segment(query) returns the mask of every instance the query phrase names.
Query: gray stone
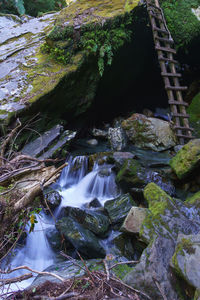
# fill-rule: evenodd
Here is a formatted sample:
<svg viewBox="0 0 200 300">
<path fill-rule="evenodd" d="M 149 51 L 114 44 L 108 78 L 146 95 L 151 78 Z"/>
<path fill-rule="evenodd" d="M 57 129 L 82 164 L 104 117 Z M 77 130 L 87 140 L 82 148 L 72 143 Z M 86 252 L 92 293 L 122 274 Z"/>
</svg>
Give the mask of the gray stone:
<svg viewBox="0 0 200 300">
<path fill-rule="evenodd" d="M 123 224 L 120 230 L 125 232 L 132 233 L 139 233 L 143 222 L 147 214 L 147 210 L 148 211 L 146 208 L 138 207 L 132 207 L 123 223 Z"/>
<path fill-rule="evenodd" d="M 126 138 L 123 129 L 121 127 L 118 127 L 114 128 L 109 128 L 108 131 L 108 139 L 110 143 L 112 149 L 114 150 L 121 151 L 126 145 Z"/>
<path fill-rule="evenodd" d="M 33 141 L 26 145 L 24 147 L 21 152 L 26 155 L 26 154 L 35 157 L 37 157 L 45 151 L 55 139 L 59 137 L 63 128 L 61 125 L 56 125 L 48 131 L 43 134 Z"/>
<path fill-rule="evenodd" d="M 87 140 L 87 143 L 92 146 L 94 146 L 98 145 L 98 141 L 95 139 L 89 139 L 91 140 Z"/>
<path fill-rule="evenodd" d="M 123 221 L 132 207 L 133 206 L 135 206 L 135 203 L 130 194 L 127 194 L 120 196 L 115 199 L 106 201 L 104 205 L 105 210 L 107 211 L 111 221 L 113 224 L 120 223 Z"/>
<path fill-rule="evenodd" d="M 75 249 L 88 258 L 95 258 L 104 257 L 105 253 L 104 249 L 101 245 L 98 238 L 90 231 L 77 222 L 76 222 L 70 217 L 65 217 L 57 221 L 56 226 L 56 227 L 59 231 L 65 238 L 65 239 L 73 245 Z"/>
<path fill-rule="evenodd" d="M 61 202 L 61 196 L 58 192 L 54 190 L 49 190 L 51 191 L 46 191 L 44 194 L 44 198 L 47 203 L 52 210 L 53 210 L 57 207 L 58 207 Z"/>
<path fill-rule="evenodd" d="M 98 128 L 93 128 L 92 131 L 92 135 L 96 137 L 99 137 L 106 138 L 108 134 L 107 130 L 97 129 Z"/>
<path fill-rule="evenodd" d="M 65 215 L 73 218 L 80 224 L 85 228 L 89 230 L 98 235 L 102 235 L 106 233 L 109 227 L 110 223 L 108 217 L 104 214 L 95 210 L 90 210 L 86 209 L 84 210 L 79 208 L 73 207 L 65 207 Z"/>
<path fill-rule="evenodd" d="M 143 222 L 140 232 L 140 238 L 144 240 L 148 245 L 144 251 L 140 259 L 140 263 L 124 278 L 124 281 L 135 288 L 141 289 L 149 295 L 153 299 L 163 299 L 163 298 L 158 289 L 155 288 L 155 282 L 157 281 L 167 299 L 180 299 L 181 297 L 177 292 L 177 286 L 181 292 L 181 288 L 177 279 L 170 266 L 170 262 L 175 250 L 177 237 L 181 233 L 186 235 L 193 234 L 198 234 L 200 230 L 200 208 L 186 205 L 180 200 L 172 198 L 159 187 L 152 182 L 145 187 L 144 195 L 149 205 L 149 212 Z"/>
<path fill-rule="evenodd" d="M 171 265 L 180 276 L 190 285 L 196 288 L 196 289 L 200 289 L 200 238 L 200 234 L 193 235 L 189 235 L 179 234 L 178 237 L 175 252 L 173 256 L 171 261 Z"/>
<path fill-rule="evenodd" d="M 150 149 L 156 151 L 162 151 L 170 148 L 176 146 L 176 137 L 173 131 L 169 122 L 155 118 L 147 117 L 141 114 L 134 114 L 129 118 L 122 122 L 122 127 L 125 131 L 130 141 L 138 147 L 146 149 Z"/>
<path fill-rule="evenodd" d="M 74 131 L 67 130 L 63 132 L 59 138 L 59 139 L 55 144 L 53 143 L 47 151 L 37 158 L 42 159 L 53 158 L 59 155 L 60 154 L 62 154 L 63 149 L 66 150 L 66 149 L 74 138 L 75 138 L 76 134 L 76 132 Z"/>
</svg>

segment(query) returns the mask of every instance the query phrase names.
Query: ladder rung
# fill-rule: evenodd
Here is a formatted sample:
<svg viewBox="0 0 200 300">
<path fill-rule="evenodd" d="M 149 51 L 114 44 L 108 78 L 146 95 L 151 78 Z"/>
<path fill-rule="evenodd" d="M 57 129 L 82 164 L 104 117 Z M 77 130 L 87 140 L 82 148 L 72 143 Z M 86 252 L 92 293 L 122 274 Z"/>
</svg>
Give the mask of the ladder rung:
<svg viewBox="0 0 200 300">
<path fill-rule="evenodd" d="M 168 31 L 166 30 L 160 29 L 160 28 L 156 26 L 152 26 L 152 30 L 155 31 L 156 31 L 169 35 Z"/>
<path fill-rule="evenodd" d="M 160 41 L 165 42 L 170 44 L 174 44 L 174 41 L 167 38 L 159 37 L 160 36 L 155 36 L 156 39 Z"/>
<path fill-rule="evenodd" d="M 189 114 L 177 113 L 171 113 L 172 119 L 174 117 L 178 117 L 189 118 L 190 117 Z"/>
<path fill-rule="evenodd" d="M 163 22 L 163 18 L 159 15 L 157 15 L 153 12 L 152 12 L 151 8 L 148 8 L 149 14 L 153 17 L 161 21 L 162 22 Z"/>
<path fill-rule="evenodd" d="M 181 138 L 190 139 L 194 139 L 194 137 L 192 136 L 190 136 L 182 134 L 176 134 L 177 137 Z"/>
<path fill-rule="evenodd" d="M 186 107 L 190 105 L 186 102 L 182 101 L 183 102 L 173 100 L 169 100 L 168 103 L 171 105 L 175 105 L 186 106 Z"/>
<path fill-rule="evenodd" d="M 192 128 L 185 127 L 179 126 L 174 126 L 173 128 L 176 130 L 180 130 L 191 131 L 191 132 L 195 130 Z"/>
<path fill-rule="evenodd" d="M 187 89 L 186 85 L 185 87 L 177 86 L 165 86 L 165 89 L 170 90 L 179 91 L 183 91 L 187 90 Z"/>
<path fill-rule="evenodd" d="M 160 56 L 159 55 L 158 60 L 163 61 L 174 63 L 174 64 L 178 64 L 178 61 L 177 61 L 173 59 L 167 58 Z"/>
<path fill-rule="evenodd" d="M 169 73 L 161 72 L 161 75 L 165 77 L 181 77 L 181 74 L 177 73 Z"/>
<path fill-rule="evenodd" d="M 165 47 L 155 46 L 155 49 L 158 50 L 165 52 L 167 52 L 171 53 L 176 54 L 176 50 L 171 48 Z"/>
</svg>

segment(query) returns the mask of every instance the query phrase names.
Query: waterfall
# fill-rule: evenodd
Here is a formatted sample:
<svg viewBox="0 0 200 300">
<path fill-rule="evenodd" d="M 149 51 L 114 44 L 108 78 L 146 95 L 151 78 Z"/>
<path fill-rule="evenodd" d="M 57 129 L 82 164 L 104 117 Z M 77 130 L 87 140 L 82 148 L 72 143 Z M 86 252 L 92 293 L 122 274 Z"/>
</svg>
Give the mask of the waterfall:
<svg viewBox="0 0 200 300">
<path fill-rule="evenodd" d="M 68 165 L 64 168 L 58 181 L 57 186 L 59 185 L 59 192 L 62 197 L 61 203 L 54 213 L 55 217 L 58 217 L 62 208 L 66 206 L 80 207 L 96 198 L 103 205 L 106 200 L 115 198 L 119 194 L 117 186 L 115 182 L 115 177 L 112 171 L 112 166 L 104 164 L 102 165 L 95 164 L 91 172 L 88 173 L 88 158 L 84 156 L 78 156 L 68 158 Z M 15 249 L 3 263 L 1 267 L 5 269 L 9 267 L 12 269 L 18 266 L 23 265 L 29 266 L 32 269 L 42 271 L 55 262 L 56 255 L 50 247 L 45 235 L 45 229 L 54 226 L 52 219 L 43 213 L 37 217 L 38 223 L 35 224 L 34 232 L 29 233 L 27 236 L 25 247 Z M 12 284 L 9 288 L 9 290 L 15 290 L 27 287 L 33 280 L 33 277 L 27 280 L 16 284 Z M 28 272 L 26 270 L 20 270 L 14 272 L 9 275 L 4 276 L 4 278 L 9 278 L 19 276 Z M 11 262 L 7 262 L 9 258 Z"/>
<path fill-rule="evenodd" d="M 107 200 L 112 199 L 117 197 L 119 193 L 117 186 L 115 182 L 115 177 L 112 171 L 112 166 L 107 164 L 101 165 L 95 164 L 92 171 L 86 175 L 86 171 L 85 167 L 86 165 L 85 160 L 81 157 L 81 159 L 84 163 L 84 166 L 75 171 L 77 176 L 75 179 L 74 174 L 73 167 L 77 161 L 80 157 L 77 157 L 68 161 L 68 165 L 63 171 L 59 180 L 61 187 L 60 193 L 62 197 L 62 201 L 59 207 L 56 212 L 56 216 L 58 216 L 62 208 L 66 206 L 80 207 L 87 203 L 96 198 L 103 204 Z"/>
<path fill-rule="evenodd" d="M 16 267 L 24 265 L 29 267 L 34 270 L 41 271 L 45 269 L 53 263 L 55 258 L 55 255 L 51 249 L 47 240 L 44 233 L 45 229 L 53 226 L 52 220 L 42 212 L 39 217 L 37 214 L 36 218 L 38 223 L 35 223 L 34 231 L 28 234 L 26 240 L 25 246 L 22 248 L 18 248 L 13 252 L 9 256 L 3 263 L 1 267 L 2 268 L 8 267 L 9 264 L 10 269 L 14 269 Z M 35 278 L 31 278 L 21 282 L 13 283 L 9 288 L 10 292 L 12 290 L 21 289 L 27 287 Z M 30 272 L 26 270 L 19 270 L 5 276 L 4 278 L 11 278 L 19 276 Z M 32 275 L 37 276 L 37 273 Z M 27 232 L 29 228 L 27 225 Z"/>
</svg>

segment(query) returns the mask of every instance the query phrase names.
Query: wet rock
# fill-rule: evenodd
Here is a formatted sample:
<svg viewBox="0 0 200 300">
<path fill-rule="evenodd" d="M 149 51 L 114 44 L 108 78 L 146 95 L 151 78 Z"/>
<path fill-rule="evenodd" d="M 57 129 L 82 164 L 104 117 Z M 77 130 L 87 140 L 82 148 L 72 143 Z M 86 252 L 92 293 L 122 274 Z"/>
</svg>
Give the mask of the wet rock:
<svg viewBox="0 0 200 300">
<path fill-rule="evenodd" d="M 109 128 L 108 131 L 108 139 L 110 143 L 112 151 L 113 150 L 121 151 L 126 145 L 126 137 L 122 128 L 121 127 L 117 127 L 115 128 Z"/>
<path fill-rule="evenodd" d="M 147 183 L 154 182 L 160 186 L 160 187 L 171 195 L 174 195 L 175 191 L 175 189 L 171 181 L 167 177 L 166 175 L 158 172 L 151 169 L 143 168 L 139 160 L 133 159 L 127 159 L 122 166 L 116 177 L 116 181 L 122 185 L 122 187 L 126 188 L 127 187 L 133 189 L 133 187 L 136 188 L 143 188 L 145 187 Z"/>
<path fill-rule="evenodd" d="M 124 279 L 126 283 L 144 291 L 152 298 L 163 299 L 163 298 L 159 291 L 155 287 L 155 281 L 158 282 L 167 299 L 179 299 L 182 297 L 178 293 L 176 287 L 178 287 L 179 283 L 175 275 L 172 271 L 170 265 L 170 261 L 175 251 L 177 236 L 181 233 L 186 235 L 199 233 L 200 227 L 200 208 L 191 206 L 186 206 L 182 201 L 172 198 L 154 183 L 149 183 L 144 190 L 144 195 L 149 205 L 149 212 L 143 222 L 140 232 L 140 238 L 148 244 L 147 248 L 144 250 L 139 263 Z M 184 297 L 184 291 L 180 286 L 178 290 L 182 291 L 182 296 Z"/>
<path fill-rule="evenodd" d="M 191 174 L 200 164 L 200 139 L 194 139 L 182 147 L 175 156 L 171 159 L 170 164 L 171 167 L 176 174 L 179 179 L 183 179 L 184 178 Z"/>
<path fill-rule="evenodd" d="M 173 256 L 171 261 L 171 265 L 175 270 L 179 276 L 180 276 L 190 285 L 197 289 L 200 289 L 200 270 L 199 266 L 200 258 L 200 234 L 193 235 L 189 235 L 179 234 L 178 237 L 175 252 Z"/>
<path fill-rule="evenodd" d="M 63 130 L 63 126 L 59 125 L 56 125 L 48 131 L 43 134 L 33 141 L 24 146 L 24 147 L 21 152 L 26 155 L 29 155 L 35 157 L 39 156 L 42 152 L 44 152 L 51 143 L 57 138 L 58 138 Z"/>
<path fill-rule="evenodd" d="M 139 233 L 143 222 L 148 212 L 149 211 L 145 208 L 137 207 L 132 207 L 123 223 L 121 228 L 120 231 L 122 231 L 130 233 Z"/>
<path fill-rule="evenodd" d="M 200 204 L 200 191 L 198 191 L 198 192 L 194 194 L 186 199 L 186 203 L 193 205 L 197 205 L 196 206 Z"/>
<path fill-rule="evenodd" d="M 53 228 L 48 228 L 45 230 L 45 234 L 47 239 L 49 243 L 53 250 L 54 249 L 56 251 L 61 251 L 64 245 L 63 241 L 62 243 L 62 238 L 60 234 L 56 229 L 55 227 L 51 227 Z"/>
<path fill-rule="evenodd" d="M 74 131 L 67 130 L 63 132 L 63 126 L 59 125 L 54 126 L 54 127 L 42 134 L 37 138 L 33 141 L 25 145 L 24 147 L 21 151 L 23 154 L 28 155 L 39 158 L 40 159 L 44 159 L 51 158 L 57 156 L 68 147 L 69 143 L 73 140 L 76 135 L 76 132 Z"/>
<path fill-rule="evenodd" d="M 176 145 L 176 138 L 170 126 L 170 123 L 166 121 L 154 118 L 147 117 L 141 114 L 134 114 L 129 118 L 122 122 L 122 127 L 125 131 L 130 141 L 138 147 L 146 149 L 151 149 L 155 151 L 162 151 L 170 148 Z"/>
<path fill-rule="evenodd" d="M 66 207 L 65 210 L 65 215 L 73 218 L 80 224 L 85 228 L 89 230 L 98 235 L 104 235 L 107 231 L 109 227 L 110 223 L 108 217 L 106 216 L 102 213 L 95 210 L 89 210 L 85 209 L 85 210 L 79 208 L 71 207 Z"/>
<path fill-rule="evenodd" d="M 74 278 L 75 277 L 79 277 L 83 275 L 87 272 L 85 268 L 83 263 L 79 260 L 75 260 L 71 261 L 57 262 L 46 269 L 45 271 L 50 272 L 51 272 L 66 279 Z M 41 275 L 37 276 L 33 283 L 32 282 L 31 288 L 39 286 L 43 284 L 44 282 L 49 281 L 53 283 L 60 283 L 60 280 L 54 277 L 47 275 Z M 84 262 L 89 269 L 93 268 L 95 270 L 100 270 L 104 269 L 103 264 L 101 264 L 102 259 L 91 259 Z M 81 267 L 78 266 L 80 265 Z"/>
<path fill-rule="evenodd" d="M 121 168 L 125 160 L 126 161 L 128 159 L 132 159 L 136 156 L 133 153 L 129 152 L 114 152 L 112 156 L 110 158 L 111 162 L 115 164 L 115 167 L 118 171 Z"/>
<path fill-rule="evenodd" d="M 62 157 L 66 157 L 68 147 L 71 142 L 75 137 L 76 136 L 76 132 L 75 131 L 65 130 L 58 139 L 59 140 L 51 145 L 50 146 L 47 151 L 38 157 L 40 159 L 55 158 L 61 155 Z"/>
<path fill-rule="evenodd" d="M 106 138 L 108 134 L 108 132 L 109 131 L 100 129 L 94 128 L 92 130 L 92 135 L 96 137 Z"/>
<path fill-rule="evenodd" d="M 112 250 L 115 254 L 126 258 L 131 260 L 132 259 L 137 259 L 136 256 L 135 250 L 134 239 L 130 236 L 120 233 L 112 240 Z"/>
<path fill-rule="evenodd" d="M 62 198 L 60 194 L 56 191 L 54 190 L 47 190 L 44 194 L 44 198 L 50 208 L 53 210 L 60 205 Z"/>
<path fill-rule="evenodd" d="M 110 3 L 100 0 L 98 3 L 85 0 L 80 2 L 73 1 L 69 6 L 56 13 L 46 14 L 39 18 L 19 17 L 3 15 L 0 16 L 0 27 L 4 29 L 0 31 L 0 65 L 1 69 L 0 82 L 0 119 L 6 119 L 8 123 L 11 116 L 16 115 L 20 112 L 27 113 L 27 108 L 35 112 L 40 111 L 50 112 L 53 116 L 66 114 L 69 118 L 76 117 L 88 109 L 94 97 L 100 76 L 98 68 L 98 60 L 96 55 L 85 55 L 88 49 L 79 48 L 77 44 L 77 39 L 81 40 L 87 29 L 89 33 L 93 30 L 100 30 L 107 26 L 110 21 L 115 29 L 120 29 L 120 24 L 114 20 L 121 17 L 122 23 L 127 14 L 138 5 L 139 0 L 135 1 L 126 5 L 120 1 Z M 74 36 L 74 32 L 80 33 L 82 37 Z M 97 8 L 101 4 L 101 11 Z M 80 11 L 77 16 L 77 9 Z M 97 49 L 98 53 L 101 49 Z"/>
<path fill-rule="evenodd" d="M 88 204 L 88 208 L 98 208 L 102 207 L 102 205 L 98 199 L 96 198 L 94 199 Z"/>
<path fill-rule="evenodd" d="M 120 223 L 124 220 L 130 210 L 132 206 L 135 206 L 135 203 L 130 194 L 127 194 L 120 196 L 115 199 L 106 201 L 104 205 L 105 210 L 107 211 L 110 219 L 113 224 Z"/>
<path fill-rule="evenodd" d="M 65 237 L 65 239 L 73 245 L 75 249 L 87 258 L 95 258 L 104 257 L 105 255 L 105 251 L 101 245 L 98 238 L 92 232 L 87 229 L 85 229 L 82 225 L 75 221 L 70 217 L 65 217 L 57 221 L 56 226 L 57 230 Z"/>
</svg>

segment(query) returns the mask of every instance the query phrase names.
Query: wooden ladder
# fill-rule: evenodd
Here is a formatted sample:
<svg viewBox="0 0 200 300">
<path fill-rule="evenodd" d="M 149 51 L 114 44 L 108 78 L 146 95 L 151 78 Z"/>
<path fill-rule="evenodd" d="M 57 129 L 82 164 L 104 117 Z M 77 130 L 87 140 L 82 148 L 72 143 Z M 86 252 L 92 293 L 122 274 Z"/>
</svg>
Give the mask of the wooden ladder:
<svg viewBox="0 0 200 300">
<path fill-rule="evenodd" d="M 182 91 L 187 90 L 187 87 L 180 86 L 179 79 L 182 75 L 176 71 L 176 66 L 178 62 L 174 59 L 173 55 L 176 54 L 176 50 L 174 48 L 174 42 L 168 29 L 166 23 L 164 15 L 158 0 L 146 0 L 147 5 L 147 9 L 150 19 L 154 40 L 155 48 L 157 52 L 158 56 L 159 63 L 161 68 L 161 74 L 163 78 L 168 97 L 168 102 L 170 107 L 174 130 L 180 144 L 184 144 L 193 138 L 192 133 L 193 129 L 190 127 L 188 118 L 190 117 L 186 112 L 187 103 L 183 101 Z"/>
</svg>

